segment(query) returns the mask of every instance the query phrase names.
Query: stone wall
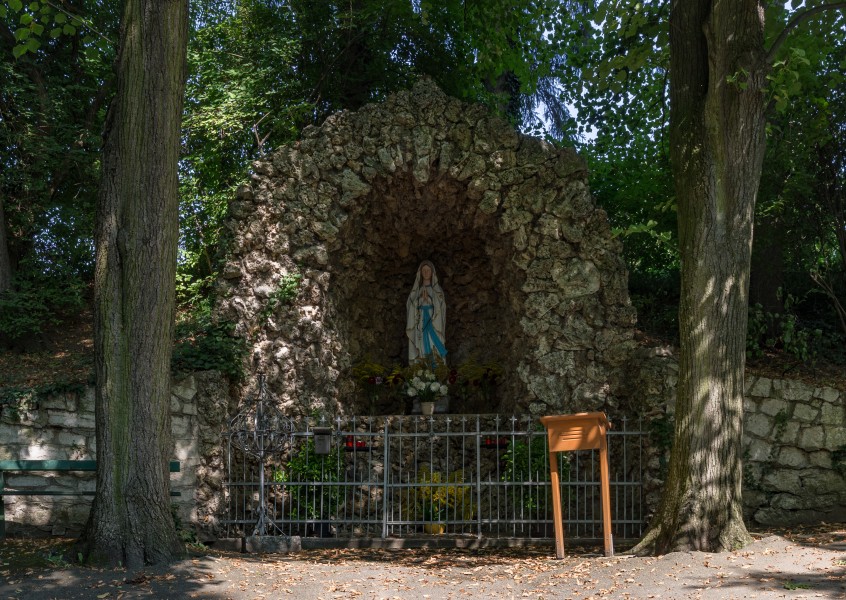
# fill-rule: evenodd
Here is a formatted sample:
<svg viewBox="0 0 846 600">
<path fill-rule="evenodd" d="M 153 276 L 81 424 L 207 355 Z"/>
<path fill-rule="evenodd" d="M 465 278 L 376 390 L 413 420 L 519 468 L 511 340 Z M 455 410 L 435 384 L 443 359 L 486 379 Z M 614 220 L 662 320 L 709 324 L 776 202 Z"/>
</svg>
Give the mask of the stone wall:
<svg viewBox="0 0 846 600">
<path fill-rule="evenodd" d="M 846 521 L 846 392 L 828 386 L 816 386 L 793 380 L 782 380 L 747 374 L 744 407 L 744 479 L 743 492 L 745 517 L 748 523 L 771 525 Z M 678 365 L 668 349 L 642 349 L 634 355 L 631 375 L 632 394 L 627 405 L 644 416 L 651 438 L 646 452 L 647 470 L 644 476 L 644 499 L 649 510 L 654 510 L 660 498 L 672 440 L 674 407 Z"/>
<path fill-rule="evenodd" d="M 504 368 L 496 400 L 482 412 L 526 411 L 535 414 L 614 407 L 618 392 L 626 386 L 624 367 L 633 344 L 634 311 L 628 299 L 626 268 L 604 212 L 597 208 L 588 190 L 586 165 L 572 149 L 561 149 L 522 134 L 481 106 L 449 98 L 428 80 L 408 91 L 391 95 L 385 102 L 330 116 L 321 126 L 305 129 L 302 139 L 255 163 L 251 185 L 241 187 L 231 205 L 231 252 L 219 286 L 218 316 L 237 323 L 236 333 L 249 341 L 255 368 L 265 371 L 269 388 L 290 414 L 356 414 L 352 365 L 367 358 L 385 364 L 406 363 L 405 304 L 419 262 L 433 260 L 447 301 L 446 342 L 451 366 L 472 358 Z M 286 284 L 295 276 L 302 277 L 293 300 L 280 301 Z"/>
<path fill-rule="evenodd" d="M 173 458 L 181 463 L 181 472 L 171 474 L 171 489 L 182 494 L 173 500 L 182 523 L 195 523 L 199 531 L 212 536 L 216 525 L 214 514 L 218 507 L 223 471 L 223 434 L 228 409 L 228 385 L 218 373 L 199 373 L 173 381 L 171 400 L 171 413 L 174 448 Z M 20 397 L 17 402 L 4 405 L 0 417 L 0 459 L 68 460 L 95 459 L 94 406 L 94 390 L 91 386 L 82 393 L 73 392 L 52 394 L 42 397 L 32 395 Z M 5 496 L 7 533 L 77 535 L 88 517 L 91 497 Z M 8 473 L 5 488 L 40 489 L 70 491 L 93 491 L 95 483 L 94 473 Z"/>
<path fill-rule="evenodd" d="M 747 517 L 766 525 L 846 521 L 846 392 L 829 387 L 818 387 L 795 381 L 749 376 L 747 380 L 744 431 L 745 452 L 744 501 Z"/>
</svg>

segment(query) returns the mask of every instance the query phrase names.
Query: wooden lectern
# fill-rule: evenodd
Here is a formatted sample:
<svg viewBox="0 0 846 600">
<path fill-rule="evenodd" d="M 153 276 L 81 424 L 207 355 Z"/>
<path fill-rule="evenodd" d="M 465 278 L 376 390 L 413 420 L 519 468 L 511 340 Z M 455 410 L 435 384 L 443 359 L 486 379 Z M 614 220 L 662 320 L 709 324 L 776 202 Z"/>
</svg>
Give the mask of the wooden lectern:
<svg viewBox="0 0 846 600">
<path fill-rule="evenodd" d="M 613 543 L 611 531 L 610 483 L 606 433 L 612 426 L 603 412 L 564 415 L 546 416 L 539 419 L 547 430 L 552 491 L 556 553 L 558 559 L 564 558 L 564 537 L 559 475 L 556 452 L 599 449 L 600 459 L 601 497 L 605 555 L 613 556 Z"/>
</svg>

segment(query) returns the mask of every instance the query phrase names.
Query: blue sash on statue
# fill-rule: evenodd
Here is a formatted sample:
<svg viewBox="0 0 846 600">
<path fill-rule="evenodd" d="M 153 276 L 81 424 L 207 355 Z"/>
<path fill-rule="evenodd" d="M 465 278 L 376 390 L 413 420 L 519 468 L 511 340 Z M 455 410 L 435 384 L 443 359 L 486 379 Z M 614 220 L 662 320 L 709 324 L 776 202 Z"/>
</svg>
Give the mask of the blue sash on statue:
<svg viewBox="0 0 846 600">
<path fill-rule="evenodd" d="M 423 351 L 424 356 L 428 356 L 432 354 L 432 347 L 434 346 L 440 356 L 446 356 L 447 352 L 434 327 L 432 320 L 434 307 L 431 305 L 422 305 L 418 308 L 421 310 Z"/>
</svg>

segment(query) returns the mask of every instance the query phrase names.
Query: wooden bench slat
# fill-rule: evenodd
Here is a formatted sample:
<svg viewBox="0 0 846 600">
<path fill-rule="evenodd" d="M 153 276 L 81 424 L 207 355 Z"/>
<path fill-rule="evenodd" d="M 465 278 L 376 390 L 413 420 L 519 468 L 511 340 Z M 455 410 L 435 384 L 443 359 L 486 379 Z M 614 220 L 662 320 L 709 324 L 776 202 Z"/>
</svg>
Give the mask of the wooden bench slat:
<svg viewBox="0 0 846 600">
<path fill-rule="evenodd" d="M 55 472 L 59 473 L 80 472 L 91 472 L 96 471 L 96 460 L 38 460 L 20 459 L 18 460 L 0 460 L 0 497 L 11 496 L 95 496 L 95 491 L 78 491 L 74 492 L 57 490 L 5 490 L 5 474 L 15 472 Z M 5 539 L 5 504 L 0 498 L 0 540 Z M 180 462 L 172 459 L 169 463 L 169 472 L 174 473 L 180 472 Z M 181 492 L 170 492 L 171 497 L 181 496 Z"/>
<path fill-rule="evenodd" d="M 0 492 L 0 496 L 95 496 L 95 491 L 68 491 L 46 490 L 4 490 Z M 181 496 L 181 492 L 175 491 L 171 491 L 170 496 Z"/>
<path fill-rule="evenodd" d="M 75 471 L 96 471 L 96 460 L 0 460 L 0 471 L 56 471 L 60 472 Z M 170 472 L 180 472 L 180 462 L 175 460 L 169 463 Z"/>
</svg>

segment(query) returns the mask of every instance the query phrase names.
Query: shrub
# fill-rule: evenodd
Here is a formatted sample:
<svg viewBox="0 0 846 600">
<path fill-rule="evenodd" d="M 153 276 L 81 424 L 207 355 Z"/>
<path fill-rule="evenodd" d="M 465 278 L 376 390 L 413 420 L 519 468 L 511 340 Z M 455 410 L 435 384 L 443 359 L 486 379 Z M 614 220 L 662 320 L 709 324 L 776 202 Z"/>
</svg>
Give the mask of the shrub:
<svg viewBox="0 0 846 600">
<path fill-rule="evenodd" d="M 243 360 L 247 350 L 245 340 L 234 335 L 235 323 L 212 320 L 208 300 L 200 305 L 198 310 L 184 319 L 176 325 L 174 346 L 172 355 L 171 366 L 174 371 L 186 372 L 208 370 L 218 370 L 234 380 L 240 380 L 243 376 Z"/>
<path fill-rule="evenodd" d="M 79 279 L 55 280 L 48 278 L 38 277 L 34 278 L 15 278 L 12 290 L 0 295 L 0 333 L 12 341 L 41 333 L 46 325 L 55 325 L 61 322 L 60 314 L 63 310 L 78 309 L 83 305 L 83 284 Z"/>
</svg>

